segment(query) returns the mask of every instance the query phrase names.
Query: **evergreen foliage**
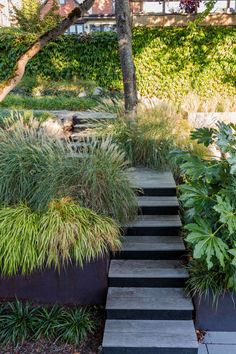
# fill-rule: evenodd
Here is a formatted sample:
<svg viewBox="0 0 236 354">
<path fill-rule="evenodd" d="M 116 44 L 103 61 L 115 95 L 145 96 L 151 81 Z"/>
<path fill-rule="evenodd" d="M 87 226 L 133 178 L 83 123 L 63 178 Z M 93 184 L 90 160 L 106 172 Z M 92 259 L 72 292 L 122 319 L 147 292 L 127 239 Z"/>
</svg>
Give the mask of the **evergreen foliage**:
<svg viewBox="0 0 236 354">
<path fill-rule="evenodd" d="M 217 93 L 223 96 L 234 96 L 236 92 L 236 84 L 235 80 L 236 74 L 235 58 L 236 29 L 229 27 L 210 27 L 198 27 L 193 30 L 186 28 L 155 28 L 141 27 L 133 29 L 133 42 L 134 58 L 137 71 L 138 89 L 142 96 L 165 98 L 178 102 L 190 92 L 194 92 L 203 97 L 212 97 Z M 78 36 L 70 35 L 60 37 L 57 41 L 52 42 L 37 55 L 27 66 L 26 76 L 48 78 L 52 80 L 70 79 L 76 77 L 81 80 L 95 81 L 99 86 L 113 90 L 121 89 L 122 85 L 120 65 L 118 50 L 117 37 L 115 33 L 94 33 L 96 34 Z M 5 30 L 0 34 L 0 80 L 7 79 L 11 74 L 18 56 L 35 40 L 35 35 Z"/>
</svg>

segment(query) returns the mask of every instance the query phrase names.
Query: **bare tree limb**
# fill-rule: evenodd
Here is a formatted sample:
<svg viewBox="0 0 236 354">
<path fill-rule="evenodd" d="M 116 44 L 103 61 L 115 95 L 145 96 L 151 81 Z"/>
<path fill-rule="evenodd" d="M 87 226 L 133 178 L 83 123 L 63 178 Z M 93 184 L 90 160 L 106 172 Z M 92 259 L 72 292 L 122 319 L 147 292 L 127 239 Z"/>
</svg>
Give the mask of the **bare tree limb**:
<svg viewBox="0 0 236 354">
<path fill-rule="evenodd" d="M 61 35 L 82 16 L 83 11 L 88 10 L 93 4 L 95 0 L 85 0 L 84 2 L 74 9 L 71 12 L 68 16 L 59 23 L 56 27 L 42 35 L 26 50 L 26 52 L 21 55 L 17 62 L 13 71 L 12 77 L 0 84 L 0 102 L 19 84 L 22 79 L 24 75 L 26 66 L 29 61 L 43 48 L 50 42 L 57 38 Z"/>
</svg>

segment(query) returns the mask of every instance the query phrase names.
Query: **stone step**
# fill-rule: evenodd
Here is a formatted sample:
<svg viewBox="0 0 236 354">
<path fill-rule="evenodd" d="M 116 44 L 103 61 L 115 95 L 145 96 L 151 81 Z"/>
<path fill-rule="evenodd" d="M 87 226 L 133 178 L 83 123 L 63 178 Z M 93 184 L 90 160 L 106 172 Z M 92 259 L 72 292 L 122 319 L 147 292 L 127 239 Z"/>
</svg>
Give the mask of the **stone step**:
<svg viewBox="0 0 236 354">
<path fill-rule="evenodd" d="M 117 119 L 117 115 L 112 113 L 106 112 L 88 111 L 83 111 L 79 112 L 75 112 L 73 113 L 74 117 L 74 120 L 78 122 L 85 120 L 88 121 L 101 121 L 99 120 L 111 121 Z"/>
<path fill-rule="evenodd" d="M 179 236 L 131 236 L 133 237 L 126 236 L 123 240 L 121 251 L 116 253 L 113 258 L 120 259 L 171 259 L 179 259 L 185 252 L 185 247 L 182 238 Z"/>
<path fill-rule="evenodd" d="M 130 236 L 138 236 L 138 235 L 142 236 L 146 235 L 153 236 L 157 236 L 161 235 L 166 236 L 178 235 L 179 232 L 182 225 L 179 215 L 139 215 L 135 221 L 123 227 L 127 229 L 126 234 Z"/>
<path fill-rule="evenodd" d="M 104 354 L 198 354 L 198 344 L 193 323 L 192 321 L 187 321 L 143 320 L 106 320 L 105 331 L 102 345 Z"/>
<path fill-rule="evenodd" d="M 139 194 L 143 194 L 146 196 L 176 196 L 176 184 L 174 179 L 172 173 L 168 171 L 166 172 L 158 172 L 148 168 L 131 168 L 129 171 L 130 180 L 133 187 L 143 191 Z"/>
<path fill-rule="evenodd" d="M 146 214 L 153 215 L 151 214 L 157 215 L 155 214 L 163 215 L 168 214 L 166 215 L 178 214 L 179 206 L 179 204 L 176 196 L 153 196 L 155 197 L 149 196 L 142 196 L 138 197 L 138 204 L 140 212 L 140 214 Z"/>
<path fill-rule="evenodd" d="M 83 131 L 82 131 L 78 133 L 73 133 L 71 136 L 71 141 L 75 143 L 75 142 L 79 142 L 84 139 L 93 139 L 96 135 L 94 130 L 85 130 Z"/>
<path fill-rule="evenodd" d="M 97 128 L 99 126 L 96 124 L 88 123 L 84 123 L 82 124 L 78 124 L 74 126 L 74 132 L 78 132 L 84 130 Z"/>
<path fill-rule="evenodd" d="M 111 260 L 109 274 L 109 286 L 114 287 L 171 287 L 184 287 L 185 283 L 188 278 L 188 273 L 185 268 L 181 265 L 179 261 L 173 260 L 129 260 Z"/>
<path fill-rule="evenodd" d="M 119 319 L 160 320 L 191 320 L 192 318 L 193 305 L 191 300 L 185 296 L 183 288 L 166 288 L 116 287 L 110 287 L 108 291 L 106 307 L 107 315 L 107 319 Z"/>
</svg>

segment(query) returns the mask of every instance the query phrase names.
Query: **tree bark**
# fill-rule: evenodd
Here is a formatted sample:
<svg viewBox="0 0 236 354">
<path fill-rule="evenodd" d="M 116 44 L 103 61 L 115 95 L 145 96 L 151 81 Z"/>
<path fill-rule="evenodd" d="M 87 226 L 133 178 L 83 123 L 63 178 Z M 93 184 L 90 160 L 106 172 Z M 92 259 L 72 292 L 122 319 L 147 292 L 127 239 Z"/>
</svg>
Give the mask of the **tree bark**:
<svg viewBox="0 0 236 354">
<path fill-rule="evenodd" d="M 54 40 L 64 33 L 70 26 L 76 22 L 76 20 L 82 16 L 83 12 L 86 12 L 93 4 L 95 0 L 86 0 L 73 10 L 71 12 L 68 16 L 59 23 L 56 27 L 42 35 L 26 50 L 26 52 L 21 55 L 16 64 L 11 78 L 0 84 L 0 102 L 3 101 L 6 96 L 19 84 L 22 79 L 24 75 L 26 66 L 29 61 L 43 48 L 50 42 Z"/>
<path fill-rule="evenodd" d="M 116 18 L 118 38 L 120 57 L 123 79 L 124 93 L 125 107 L 125 111 L 131 124 L 135 123 L 136 119 L 137 107 L 138 100 L 137 96 L 136 77 L 135 66 L 133 60 L 132 44 L 131 19 L 129 0 L 115 0 L 116 12 Z"/>
</svg>

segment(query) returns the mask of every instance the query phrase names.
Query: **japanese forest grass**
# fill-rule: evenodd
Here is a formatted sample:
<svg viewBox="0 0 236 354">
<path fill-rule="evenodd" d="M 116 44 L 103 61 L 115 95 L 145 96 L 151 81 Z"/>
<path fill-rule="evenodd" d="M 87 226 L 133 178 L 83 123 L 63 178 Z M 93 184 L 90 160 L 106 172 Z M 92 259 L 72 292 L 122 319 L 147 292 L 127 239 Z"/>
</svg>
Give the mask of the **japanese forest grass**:
<svg viewBox="0 0 236 354">
<path fill-rule="evenodd" d="M 103 255 L 110 250 L 115 251 L 119 249 L 120 241 L 119 223 L 126 222 L 136 214 L 136 196 L 130 185 L 127 174 L 127 163 L 124 155 L 116 145 L 107 140 L 98 143 L 92 143 L 91 148 L 82 156 L 73 152 L 68 144 L 45 134 L 36 121 L 32 121 L 25 125 L 22 120 L 16 122 L 10 121 L 0 130 L 0 199 L 2 207 L 0 211 L 0 270 L 3 275 L 15 275 L 19 269 L 23 274 L 27 274 L 40 267 L 47 265 L 58 269 L 63 265 L 73 260 L 81 265 L 85 262 Z"/>
</svg>

